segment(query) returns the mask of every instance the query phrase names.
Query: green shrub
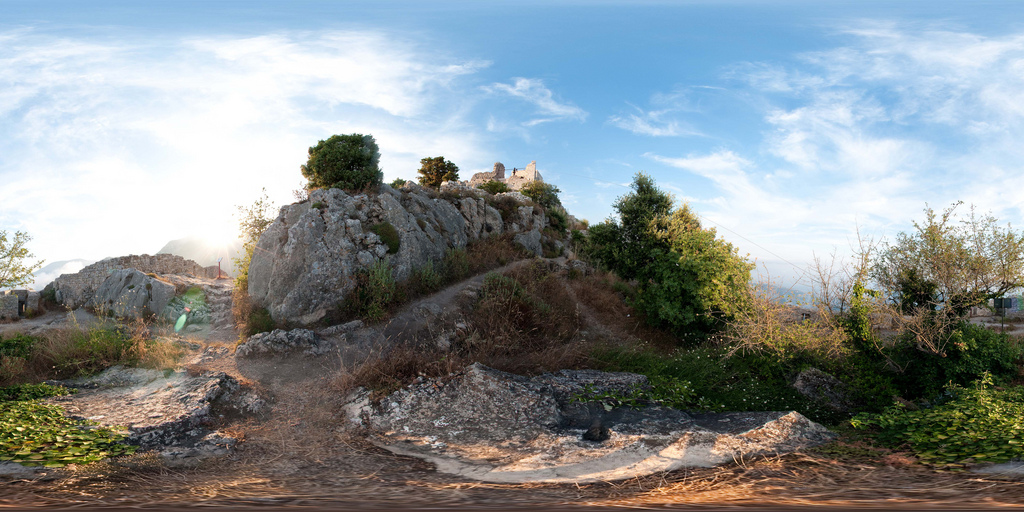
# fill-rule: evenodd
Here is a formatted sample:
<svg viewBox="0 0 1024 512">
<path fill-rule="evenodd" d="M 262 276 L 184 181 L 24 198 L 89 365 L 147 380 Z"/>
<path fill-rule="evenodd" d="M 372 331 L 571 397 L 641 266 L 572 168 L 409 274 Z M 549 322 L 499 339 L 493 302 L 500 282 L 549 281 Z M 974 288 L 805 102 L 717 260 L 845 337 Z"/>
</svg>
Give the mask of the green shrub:
<svg viewBox="0 0 1024 512">
<path fill-rule="evenodd" d="M 442 262 L 442 265 L 446 280 L 449 282 L 456 282 L 468 276 L 470 270 L 469 265 L 469 259 L 465 249 L 449 249 L 446 254 Z"/>
<path fill-rule="evenodd" d="M 62 386 L 55 386 L 43 383 L 37 384 L 20 384 L 4 387 L 0 387 L 0 402 L 19 401 L 23 401 L 40 399 L 69 394 L 69 389 Z"/>
<path fill-rule="evenodd" d="M 551 184 L 540 181 L 533 181 L 522 187 L 519 191 L 521 193 L 546 209 L 551 209 L 557 206 L 561 206 L 560 200 L 557 194 L 561 192 L 557 187 Z"/>
<path fill-rule="evenodd" d="M 356 285 L 346 299 L 346 308 L 349 312 L 358 316 L 368 322 L 376 322 L 384 319 L 387 315 L 387 309 L 396 298 L 397 287 L 389 266 L 383 261 L 378 261 L 368 268 L 362 270 L 356 274 Z"/>
<path fill-rule="evenodd" d="M 873 431 L 878 440 L 890 446 L 908 446 L 923 462 L 940 466 L 973 462 L 1003 462 L 1024 457 L 1024 425 L 1020 422 L 1024 414 L 1024 388 L 1016 387 L 1005 389 L 991 388 L 991 377 L 985 376 L 969 388 L 954 386 L 946 389 L 946 402 L 933 408 L 911 411 L 897 404 L 880 414 L 860 414 L 850 421 L 855 428 Z"/>
<path fill-rule="evenodd" d="M 0 356 L 23 358 L 28 358 L 30 353 L 39 340 L 39 338 L 21 333 L 16 333 L 5 338 L 0 334 Z"/>
<path fill-rule="evenodd" d="M 320 201 L 316 201 L 311 204 L 311 208 L 314 209 L 322 210 L 327 208 L 326 204 Z"/>
<path fill-rule="evenodd" d="M 514 220 L 520 203 L 510 196 L 504 196 L 496 197 L 493 196 L 485 198 L 488 205 L 498 210 L 503 222 L 506 224 Z"/>
<path fill-rule="evenodd" d="M 1021 355 L 1020 350 L 1012 344 L 1008 336 L 965 321 L 960 323 L 950 334 L 945 355 L 940 355 L 919 350 L 913 342 L 907 339 L 901 339 L 886 353 L 902 371 L 894 377 L 903 397 L 909 399 L 928 398 L 940 394 L 943 388 L 950 384 L 964 386 L 980 378 L 988 371 L 998 383 L 1016 375 L 1018 361 Z"/>
<path fill-rule="evenodd" d="M 421 293 L 435 291 L 440 288 L 443 282 L 443 276 L 435 267 L 433 261 L 428 261 L 427 263 L 415 269 L 412 278 L 415 283 L 414 288 Z"/>
<path fill-rule="evenodd" d="M 382 183 L 383 174 L 379 168 L 380 152 L 372 135 L 351 134 L 349 135 L 334 135 L 327 139 L 319 141 L 317 145 L 309 148 L 309 157 L 307 163 L 301 167 L 302 174 L 308 181 L 311 188 L 339 188 L 350 191 L 355 191 L 372 188 Z"/>
<path fill-rule="evenodd" d="M 392 188 L 397 189 L 401 188 L 404 184 L 408 183 L 408 180 L 405 180 L 401 178 L 397 178 L 391 182 L 390 185 Z"/>
<path fill-rule="evenodd" d="M 384 222 L 374 225 L 369 228 L 370 231 L 378 235 L 383 243 L 388 247 L 387 254 L 394 254 L 398 252 L 400 245 L 400 236 L 397 230 L 389 222 L 385 221 Z"/>
<path fill-rule="evenodd" d="M 251 336 L 255 334 L 272 331 L 277 326 L 271 316 L 270 312 L 265 308 L 260 307 L 252 310 L 247 322 L 247 336 Z"/>
<path fill-rule="evenodd" d="M 548 210 L 547 213 L 548 220 L 551 228 L 558 232 L 560 238 L 564 236 L 564 234 L 568 229 L 568 216 L 563 209 L 556 207 Z"/>
<path fill-rule="evenodd" d="M 491 180 L 480 185 L 477 188 L 484 190 L 493 195 L 501 193 L 510 192 L 511 190 L 506 183 L 499 181 L 495 180 Z"/>
</svg>

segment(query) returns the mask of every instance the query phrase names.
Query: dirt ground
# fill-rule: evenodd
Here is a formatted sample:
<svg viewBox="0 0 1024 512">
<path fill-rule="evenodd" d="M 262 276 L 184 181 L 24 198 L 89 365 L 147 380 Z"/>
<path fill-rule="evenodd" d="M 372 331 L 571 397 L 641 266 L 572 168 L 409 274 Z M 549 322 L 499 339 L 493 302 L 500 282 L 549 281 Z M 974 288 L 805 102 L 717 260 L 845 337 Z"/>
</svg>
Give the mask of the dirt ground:
<svg viewBox="0 0 1024 512">
<path fill-rule="evenodd" d="M 0 480 L 0 509 L 155 508 L 199 507 L 247 509 L 287 508 L 480 510 L 546 508 L 585 510 L 593 508 L 794 509 L 815 508 L 948 509 L 1024 507 L 1024 481 L 1005 476 L 935 471 L 916 463 L 904 454 L 868 447 L 848 439 L 803 453 L 739 461 L 722 467 L 686 469 L 622 481 L 582 485 L 548 484 L 502 485 L 463 480 L 435 471 L 430 463 L 389 453 L 368 443 L 360 434 L 345 427 L 336 413 L 340 397 L 336 387 L 341 360 L 276 358 L 255 363 L 239 363 L 228 355 L 203 365 L 229 373 L 270 395 L 275 405 L 270 418 L 214 425 L 241 440 L 232 456 L 185 468 L 167 468 L 154 453 L 143 453 L 91 465 L 49 470 L 39 478 Z M 463 289 L 479 285 L 479 279 L 471 279 L 404 308 L 382 332 L 413 325 L 426 300 L 444 306 Z M 214 328 L 201 343 L 205 347 L 232 347 L 235 341 L 226 329 Z M 596 321 L 598 315 L 583 311 L 594 329 L 615 330 Z M 283 370 L 293 378 L 270 378 Z M 44 319 L 30 325 L 45 325 Z"/>
</svg>

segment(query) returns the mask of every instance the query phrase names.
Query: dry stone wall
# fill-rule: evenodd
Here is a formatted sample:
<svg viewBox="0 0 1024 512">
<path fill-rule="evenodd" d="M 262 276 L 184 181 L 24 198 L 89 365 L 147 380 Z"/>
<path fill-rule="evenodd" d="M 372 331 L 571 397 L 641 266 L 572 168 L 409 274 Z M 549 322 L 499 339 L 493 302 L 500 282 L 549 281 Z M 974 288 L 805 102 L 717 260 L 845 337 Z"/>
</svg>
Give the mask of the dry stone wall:
<svg viewBox="0 0 1024 512">
<path fill-rule="evenodd" d="M 548 221 L 543 213 L 525 205 L 514 209 L 510 219 L 506 219 L 477 192 L 489 197 L 486 192 L 475 190 L 463 196 L 450 190 L 440 198 L 416 184 L 407 183 L 399 191 L 382 184 L 379 193 L 350 195 L 338 189 L 314 190 L 308 200 L 283 207 L 279 215 L 259 239 L 249 269 L 248 290 L 254 304 L 268 309 L 274 321 L 307 325 L 318 321 L 339 305 L 354 288 L 356 272 L 379 262 L 387 263 L 397 281 L 407 279 L 415 269 L 429 262 L 441 261 L 449 249 L 465 247 L 469 241 L 505 232 L 536 231 L 538 236 Z M 398 250 L 390 253 L 388 247 L 373 228 L 385 223 L 390 224 L 398 235 Z"/>
</svg>

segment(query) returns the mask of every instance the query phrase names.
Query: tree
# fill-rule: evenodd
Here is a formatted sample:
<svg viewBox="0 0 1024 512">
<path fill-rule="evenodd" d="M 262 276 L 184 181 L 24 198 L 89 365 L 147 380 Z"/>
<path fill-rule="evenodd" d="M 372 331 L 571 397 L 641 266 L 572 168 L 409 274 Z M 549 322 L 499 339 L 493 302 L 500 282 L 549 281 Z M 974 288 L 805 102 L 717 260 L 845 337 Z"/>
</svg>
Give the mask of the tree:
<svg viewBox="0 0 1024 512">
<path fill-rule="evenodd" d="M 420 185 L 437 189 L 439 189 L 441 184 L 445 181 L 457 181 L 459 177 L 458 173 L 460 169 L 452 162 L 446 161 L 443 156 L 433 157 L 429 157 L 421 159 L 421 167 L 418 172 Z"/>
<path fill-rule="evenodd" d="M 702 228 L 698 215 L 687 205 L 673 208 L 673 196 L 658 189 L 650 177 L 638 172 L 632 185 L 633 192 L 622 197 L 614 205 L 620 217 L 591 227 L 584 252 L 624 278 L 637 280 L 638 286 L 633 306 L 652 323 L 664 325 L 679 333 L 700 335 L 716 331 L 744 305 L 752 266 L 730 243 L 717 238 L 714 230 Z"/>
<path fill-rule="evenodd" d="M 247 294 L 247 280 L 249 266 L 260 236 L 275 219 L 271 214 L 274 208 L 273 202 L 269 198 L 264 187 L 261 196 L 250 207 L 237 206 L 239 222 L 239 237 L 243 243 L 241 254 L 234 262 L 237 273 L 235 284 L 236 289 Z"/>
<path fill-rule="evenodd" d="M 540 181 L 532 181 L 523 186 L 519 191 L 521 193 L 546 209 L 550 209 L 557 206 L 561 206 L 561 202 L 558 195 L 561 191 L 554 185 Z"/>
<path fill-rule="evenodd" d="M 931 208 L 925 207 L 925 219 L 923 223 L 913 222 L 915 232 L 898 234 L 894 242 L 885 244 L 874 262 L 872 276 L 887 293 L 891 301 L 909 314 L 911 309 L 939 310 L 959 318 L 965 317 L 972 307 L 986 304 L 989 299 L 997 298 L 1012 290 L 1024 286 L 1024 234 L 1014 231 L 1011 226 L 1001 227 L 992 215 L 978 215 L 973 207 L 966 218 L 959 218 L 954 211 L 963 202 L 958 202 L 938 214 Z"/>
<path fill-rule="evenodd" d="M 380 152 L 372 135 L 352 134 L 349 135 L 334 135 L 326 140 L 320 140 L 316 146 L 310 147 L 308 151 L 309 157 L 307 163 L 301 166 L 301 172 L 308 181 L 311 188 L 339 188 L 351 191 L 361 190 L 380 185 L 384 176 L 379 167 Z"/>
<path fill-rule="evenodd" d="M 0 289 L 10 288 L 32 282 L 32 274 L 45 263 L 41 260 L 33 264 L 25 265 L 22 260 L 34 257 L 24 245 L 32 239 L 26 232 L 16 231 L 12 240 L 8 241 L 8 232 L 0 229 Z"/>
</svg>

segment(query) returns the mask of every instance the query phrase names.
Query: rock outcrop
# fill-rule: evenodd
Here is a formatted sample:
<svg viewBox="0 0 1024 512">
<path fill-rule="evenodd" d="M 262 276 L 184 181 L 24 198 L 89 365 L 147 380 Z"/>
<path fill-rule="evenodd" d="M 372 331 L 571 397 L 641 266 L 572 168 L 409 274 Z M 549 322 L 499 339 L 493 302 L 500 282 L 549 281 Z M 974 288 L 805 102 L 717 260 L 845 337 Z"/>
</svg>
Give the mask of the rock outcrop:
<svg viewBox="0 0 1024 512">
<path fill-rule="evenodd" d="M 626 394 L 647 384 L 646 377 L 637 374 L 566 370 L 529 379 L 475 364 L 446 378 L 420 381 L 373 404 L 365 390 L 351 395 L 345 409 L 350 420 L 375 432 L 376 442 L 390 451 L 422 458 L 437 464 L 438 470 L 478 480 L 497 482 L 590 482 L 623 479 L 690 466 L 706 467 L 763 454 L 783 453 L 824 443 L 833 437 L 826 429 L 795 412 L 761 412 L 696 414 L 655 406 L 639 409 L 605 407 L 603 403 L 580 401 L 590 393 Z"/>
<path fill-rule="evenodd" d="M 47 399 L 48 402 L 63 407 L 69 416 L 94 421 L 102 425 L 123 427 L 128 429 L 127 443 L 138 445 L 143 449 L 161 451 L 166 459 L 177 461 L 190 458 L 199 458 L 227 453 L 234 441 L 209 430 L 206 426 L 221 414 L 252 415 L 263 413 L 267 406 L 261 398 L 242 390 L 237 380 L 221 372 L 210 372 L 193 376 L 181 371 L 140 369 L 115 366 L 93 377 L 60 382 L 64 385 L 78 389 L 78 393 Z"/>
<path fill-rule="evenodd" d="M 113 270 L 92 295 L 86 306 L 99 312 L 112 314 L 118 317 L 148 317 L 162 313 L 164 309 L 175 295 L 175 286 L 150 276 L 132 268 Z"/>
<path fill-rule="evenodd" d="M 350 195 L 339 189 L 322 189 L 311 192 L 309 200 L 283 207 L 279 215 L 260 238 L 249 268 L 248 290 L 254 304 L 267 308 L 275 321 L 307 325 L 319 320 L 342 302 L 355 286 L 355 273 L 380 261 L 386 262 L 396 280 L 408 279 L 414 269 L 432 261 L 440 261 L 449 249 L 464 247 L 471 240 L 506 232 L 539 231 L 546 226 L 547 218 L 531 206 L 519 206 L 506 218 L 477 193 L 488 194 L 479 190 L 465 195 L 453 193 L 441 198 L 434 197 L 418 185 L 408 183 L 398 190 L 382 184 L 379 193 Z M 397 249 L 391 249 L 380 234 L 392 230 L 397 236 Z"/>
<path fill-rule="evenodd" d="M 306 355 L 323 355 L 331 349 L 331 344 L 311 330 L 305 329 L 296 329 L 289 331 L 277 329 L 270 332 L 260 333 L 251 336 L 244 342 L 238 346 L 235 353 L 236 357 L 270 356 L 299 351 Z"/>
<path fill-rule="evenodd" d="M 91 300 L 94 293 L 115 270 L 124 269 L 134 269 L 145 274 L 150 273 L 161 275 L 188 275 L 207 278 L 215 278 L 217 274 L 217 267 L 204 267 L 194 262 L 172 254 L 132 255 L 102 260 L 86 267 L 74 274 L 62 274 L 43 290 L 54 290 L 57 302 L 71 309 L 75 309 L 85 305 Z"/>
</svg>

